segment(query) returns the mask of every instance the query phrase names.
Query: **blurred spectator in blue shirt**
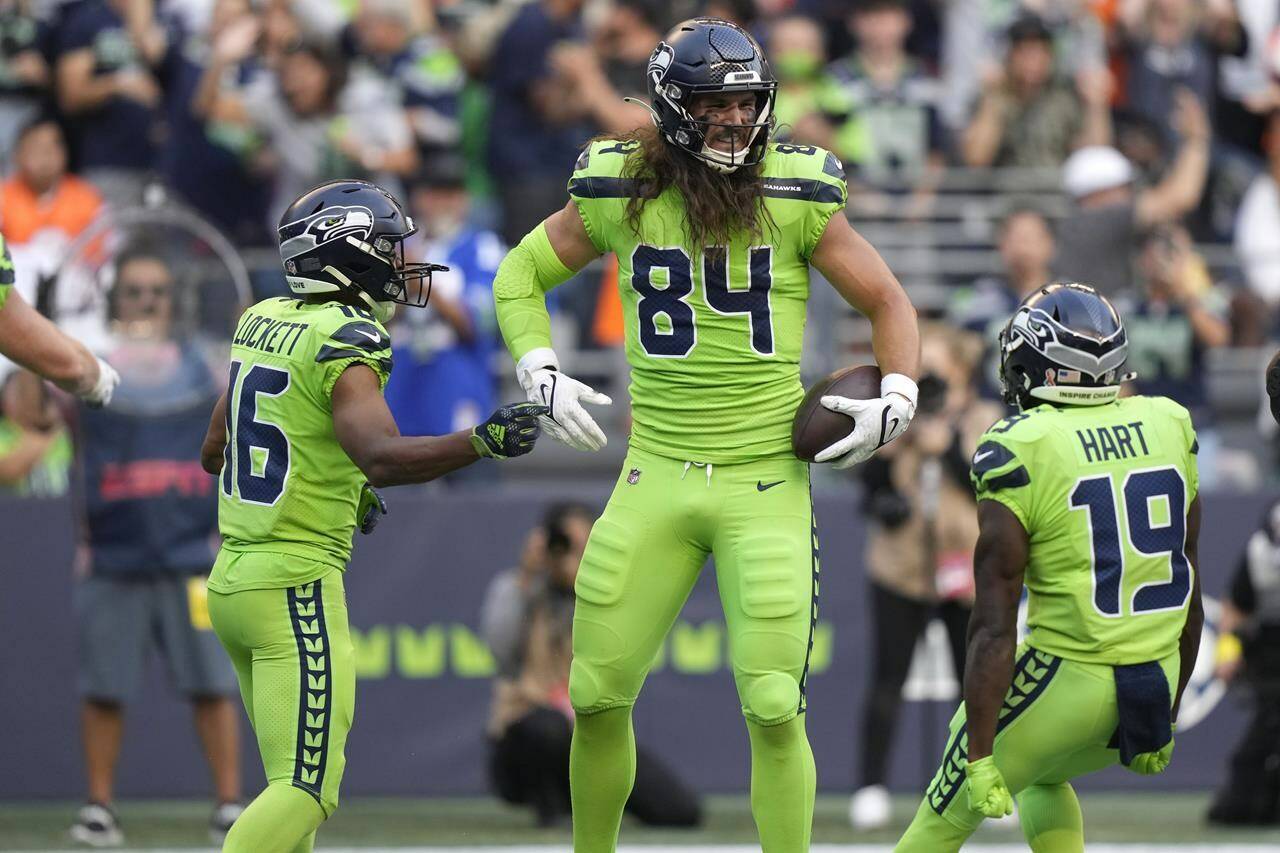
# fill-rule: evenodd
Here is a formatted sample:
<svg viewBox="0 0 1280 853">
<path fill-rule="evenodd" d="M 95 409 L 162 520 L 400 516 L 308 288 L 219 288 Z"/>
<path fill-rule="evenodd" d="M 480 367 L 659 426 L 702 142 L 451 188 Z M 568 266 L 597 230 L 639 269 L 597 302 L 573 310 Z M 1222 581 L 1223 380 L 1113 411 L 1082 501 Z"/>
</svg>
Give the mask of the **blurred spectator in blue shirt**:
<svg viewBox="0 0 1280 853">
<path fill-rule="evenodd" d="M 259 139 L 250 128 L 228 123 L 203 121 L 191 108 L 205 68 L 211 60 L 211 46 L 227 29 L 250 13 L 249 0 L 215 0 L 206 31 L 199 32 L 175 16 L 167 22 L 165 49 L 156 73 L 164 91 L 164 116 L 167 130 L 159 156 L 159 169 L 166 183 L 179 197 L 209 219 L 239 245 L 264 245 L 270 236 L 260 214 L 271 201 L 271 184 L 252 172 L 249 165 Z M 266 72 L 252 59 L 226 70 L 228 85 L 245 86 L 256 76 Z"/>
<path fill-rule="evenodd" d="M 1000 223 L 997 234 L 997 245 L 1003 268 L 1001 273 L 981 278 L 971 287 L 957 293 L 949 306 L 950 319 L 953 324 L 975 333 L 983 340 L 985 354 L 978 378 L 978 389 L 983 397 L 999 398 L 998 362 L 998 335 L 1023 299 L 1051 281 L 1050 265 L 1055 255 L 1055 242 L 1052 228 L 1042 211 L 1025 203 L 1012 209 Z"/>
<path fill-rule="evenodd" d="M 411 186 L 409 202 L 419 232 L 409 248 L 410 253 L 448 266 L 450 271 L 433 275 L 432 290 L 427 311 L 402 311 L 393 332 L 395 369 L 386 389 L 387 402 L 404 434 L 437 435 L 471 427 L 480 422 L 496 401 L 490 362 L 495 351 L 496 333 L 492 287 L 497 268 L 506 251 L 497 235 L 469 224 L 469 198 L 464 188 L 465 164 L 461 156 L 441 154 L 429 159 Z"/>
<path fill-rule="evenodd" d="M 29 0 L 0 0 L 0 160 L 7 160 L 15 144 L 17 131 L 26 125 L 39 111 L 41 100 L 50 83 L 50 72 L 43 53 L 48 34 L 46 25 L 34 15 Z"/>
<path fill-rule="evenodd" d="M 564 81 L 548 62 L 554 47 L 561 42 L 582 40 L 581 0 L 539 0 L 523 6 L 512 19 L 492 50 L 489 67 L 492 90 L 492 112 L 489 131 L 488 164 L 498 189 L 502 218 L 501 234 L 512 245 L 565 202 L 565 179 L 590 131 L 582 105 L 565 96 Z"/>
<path fill-rule="evenodd" d="M 419 147 L 428 151 L 454 148 L 460 143 L 459 100 L 465 81 L 461 64 L 441 38 L 427 31 L 420 7 L 409 0 L 365 0 L 355 18 L 341 33 L 342 50 L 355 62 L 366 64 L 398 90 L 400 101 L 406 110 Z"/>
<path fill-rule="evenodd" d="M 150 14 L 150 4 L 133 0 L 83 0 L 67 9 L 56 38 L 58 103 L 61 109 L 71 120 L 71 141 L 81 174 L 97 186 L 108 203 L 119 208 L 140 202 L 147 175 L 156 166 L 160 89 L 151 67 L 160 60 L 166 40 Z"/>
<path fill-rule="evenodd" d="M 1124 5 L 1122 21 L 1128 63 L 1127 74 L 1127 100 L 1131 109 L 1159 124 L 1169 141 L 1177 137 L 1177 129 L 1169 120 L 1173 112 L 1176 91 L 1181 88 L 1189 89 L 1208 113 L 1212 111 L 1218 84 L 1218 59 L 1223 55 L 1242 56 L 1247 52 L 1247 36 L 1238 19 L 1234 3 L 1227 0 L 1200 2 L 1193 0 L 1135 0 Z"/>
</svg>

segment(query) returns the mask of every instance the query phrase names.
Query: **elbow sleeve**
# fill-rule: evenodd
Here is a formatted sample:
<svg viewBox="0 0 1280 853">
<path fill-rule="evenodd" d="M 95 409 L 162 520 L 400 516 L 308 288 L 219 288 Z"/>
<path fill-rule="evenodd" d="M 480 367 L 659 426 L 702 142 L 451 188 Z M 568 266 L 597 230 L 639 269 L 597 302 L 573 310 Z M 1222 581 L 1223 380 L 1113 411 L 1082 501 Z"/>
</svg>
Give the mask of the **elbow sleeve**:
<svg viewBox="0 0 1280 853">
<path fill-rule="evenodd" d="M 499 267 L 494 282 L 495 309 L 500 330 L 514 360 L 518 361 L 525 353 L 537 348 L 551 348 L 550 318 L 545 305 L 545 293 L 572 277 L 574 273 L 560 261 L 552 246 L 544 224 L 540 224 L 509 252 Z"/>
</svg>

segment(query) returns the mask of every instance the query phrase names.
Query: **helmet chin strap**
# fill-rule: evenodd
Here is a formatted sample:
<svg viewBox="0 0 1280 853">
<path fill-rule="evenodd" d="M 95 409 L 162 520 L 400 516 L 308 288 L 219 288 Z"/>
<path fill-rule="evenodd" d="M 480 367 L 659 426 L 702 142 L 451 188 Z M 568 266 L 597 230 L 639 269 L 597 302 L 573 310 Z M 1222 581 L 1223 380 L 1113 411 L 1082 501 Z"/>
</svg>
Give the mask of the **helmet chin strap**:
<svg viewBox="0 0 1280 853">
<path fill-rule="evenodd" d="M 329 266 L 324 269 L 338 279 L 344 282 L 357 297 L 366 304 L 377 320 L 381 323 L 388 323 L 394 315 L 396 310 L 396 304 L 392 302 L 384 302 L 376 300 L 369 294 L 362 289 L 354 287 L 350 279 L 334 267 Z"/>
</svg>

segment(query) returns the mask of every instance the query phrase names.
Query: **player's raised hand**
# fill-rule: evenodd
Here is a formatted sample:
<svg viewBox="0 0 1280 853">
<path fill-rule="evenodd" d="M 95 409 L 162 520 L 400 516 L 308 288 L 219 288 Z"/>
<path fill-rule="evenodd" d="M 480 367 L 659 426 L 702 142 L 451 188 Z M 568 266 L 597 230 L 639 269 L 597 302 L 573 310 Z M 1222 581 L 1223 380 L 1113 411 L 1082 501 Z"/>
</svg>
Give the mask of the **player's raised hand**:
<svg viewBox="0 0 1280 853">
<path fill-rule="evenodd" d="M 503 406 L 494 412 L 487 421 L 473 428 L 471 442 L 479 456 L 496 459 L 505 459 L 524 455 L 530 452 L 541 433 L 540 419 L 549 413 L 548 407 L 529 403 L 517 403 Z"/>
<path fill-rule="evenodd" d="M 1013 799 L 1001 774 L 994 762 L 993 756 L 987 756 L 980 759 L 968 762 L 965 770 L 968 783 L 969 808 L 987 817 L 999 819 L 1013 813 Z"/>
<path fill-rule="evenodd" d="M 585 451 L 597 451 L 608 443 L 605 434 L 582 404 L 609 405 L 613 402 L 607 395 L 597 392 L 589 386 L 560 372 L 557 357 L 551 349 L 539 349 L 526 354 L 517 366 L 517 376 L 530 401 L 547 407 L 550 415 L 542 422 L 547 434 L 572 448 Z"/>
<path fill-rule="evenodd" d="M 847 468 L 866 460 L 878 449 L 904 433 L 915 412 L 918 391 L 913 380 L 900 374 L 889 374 L 882 379 L 881 388 L 882 396 L 874 399 L 858 400 L 833 395 L 823 396 L 820 401 L 823 406 L 832 411 L 848 415 L 854 422 L 854 428 L 848 435 L 816 454 L 814 462 L 833 462 L 836 469 Z"/>
</svg>

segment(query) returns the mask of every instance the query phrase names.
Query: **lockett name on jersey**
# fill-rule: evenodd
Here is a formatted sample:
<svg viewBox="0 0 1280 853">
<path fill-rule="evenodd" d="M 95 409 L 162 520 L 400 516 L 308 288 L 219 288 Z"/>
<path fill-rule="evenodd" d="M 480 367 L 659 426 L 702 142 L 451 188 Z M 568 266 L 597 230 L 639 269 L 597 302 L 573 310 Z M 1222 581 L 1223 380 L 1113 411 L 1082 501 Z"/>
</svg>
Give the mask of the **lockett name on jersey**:
<svg viewBox="0 0 1280 853">
<path fill-rule="evenodd" d="M 233 345 L 246 347 L 268 353 L 292 355 L 299 340 L 308 328 L 309 324 L 264 316 L 248 311 L 242 316 L 233 339 Z"/>
</svg>

